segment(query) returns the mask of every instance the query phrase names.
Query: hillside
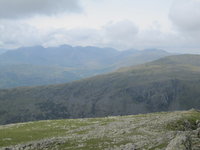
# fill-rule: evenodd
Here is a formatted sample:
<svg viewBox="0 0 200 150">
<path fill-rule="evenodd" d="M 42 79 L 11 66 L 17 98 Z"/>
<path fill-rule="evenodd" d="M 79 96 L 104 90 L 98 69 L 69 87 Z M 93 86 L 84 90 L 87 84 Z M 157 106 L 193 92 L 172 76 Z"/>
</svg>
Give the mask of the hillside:
<svg viewBox="0 0 200 150">
<path fill-rule="evenodd" d="M 52 84 L 56 84 L 63 83 L 75 80 L 81 79 L 81 78 L 72 68 L 53 66 L 39 66 L 27 64 L 11 64 L 7 65 L 4 64 L 0 65 L 0 88 L 11 88 L 19 86 L 34 86 Z"/>
<path fill-rule="evenodd" d="M 115 72 L 109 74 L 101 75 L 86 79 L 66 84 L 36 87 L 29 87 L 0 90 L 0 123 L 3 124 L 28 121 L 49 119 L 70 118 L 99 117 L 113 115 L 124 115 L 153 112 L 175 110 L 184 110 L 193 108 L 200 109 L 200 68 L 199 63 L 200 59 L 200 55 L 180 55 L 178 56 L 171 56 L 146 64 L 127 68 L 123 68 Z"/>
<path fill-rule="evenodd" d="M 128 150 L 132 149 L 143 150 L 200 150 L 200 112 L 195 110 L 189 110 L 191 111 L 173 112 L 166 112 L 149 114 L 132 116 L 122 116 L 101 118 L 85 119 L 52 120 L 44 121 L 15 124 L 0 126 L 0 150 L 15 149 L 19 149 L 23 150 L 27 149 L 31 150 L 38 149 L 46 149 L 51 150 L 56 149 L 69 150 L 67 149 L 88 150 L 102 150 L 107 149 L 114 150 Z"/>
<path fill-rule="evenodd" d="M 140 64 L 154 60 L 166 56 L 171 55 L 165 51 L 159 50 L 147 50 L 141 51 L 135 50 L 119 51 L 115 49 L 109 48 L 87 47 L 73 47 L 68 45 L 64 45 L 59 47 L 53 47 L 45 48 L 40 46 L 30 47 L 23 47 L 18 49 L 12 50 L 8 50 L 2 54 L 0 52 L 0 88 L 6 88 L 22 86 L 28 86 L 43 85 L 63 83 L 69 82 L 75 80 L 100 74 L 110 72 L 123 66 L 128 66 Z"/>
</svg>

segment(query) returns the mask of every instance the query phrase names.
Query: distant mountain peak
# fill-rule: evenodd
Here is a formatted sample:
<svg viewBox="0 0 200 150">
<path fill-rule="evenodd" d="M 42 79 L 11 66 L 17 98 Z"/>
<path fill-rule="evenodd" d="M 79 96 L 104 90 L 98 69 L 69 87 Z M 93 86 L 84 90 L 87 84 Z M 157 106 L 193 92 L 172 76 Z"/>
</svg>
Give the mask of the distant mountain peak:
<svg viewBox="0 0 200 150">
<path fill-rule="evenodd" d="M 168 52 L 162 49 L 152 48 L 148 49 L 145 49 L 142 51 L 147 52 L 163 52 L 168 53 Z"/>
</svg>

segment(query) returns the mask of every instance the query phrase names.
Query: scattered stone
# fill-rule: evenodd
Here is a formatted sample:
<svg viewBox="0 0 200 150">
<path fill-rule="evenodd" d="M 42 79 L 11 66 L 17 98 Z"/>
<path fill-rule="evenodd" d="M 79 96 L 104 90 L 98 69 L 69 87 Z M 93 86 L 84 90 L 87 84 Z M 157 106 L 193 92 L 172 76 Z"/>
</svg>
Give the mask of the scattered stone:
<svg viewBox="0 0 200 150">
<path fill-rule="evenodd" d="M 190 122 L 188 120 L 184 120 L 184 129 L 185 131 L 190 130 L 192 130 L 192 126 Z"/>
<path fill-rule="evenodd" d="M 200 138 L 200 128 L 198 128 L 197 131 L 197 137 Z"/>
<path fill-rule="evenodd" d="M 161 113 L 149 114 L 133 116 L 102 118 L 97 121 L 92 119 L 83 120 L 74 120 L 74 123 L 78 123 L 81 121 L 80 127 L 74 124 L 68 126 L 65 124 L 60 125 L 53 121 L 46 124 L 48 125 L 62 130 L 64 134 L 54 138 L 46 137 L 46 139 L 35 141 L 30 141 L 26 143 L 13 146 L 1 147 L 0 150 L 34 150 L 38 149 L 47 150 L 55 150 L 59 149 L 62 144 L 70 145 L 72 147 L 66 147 L 69 149 L 83 149 L 87 148 L 90 149 L 96 147 L 100 149 L 112 150 L 146 150 L 150 149 L 161 150 L 179 150 L 200 150 L 198 146 L 200 142 L 200 128 L 196 129 L 196 128 L 199 123 L 198 119 L 194 125 L 187 120 L 182 123 L 184 131 L 176 131 L 179 129 L 173 128 L 167 128 L 167 125 L 173 124 L 180 120 L 186 119 L 190 113 L 184 112 L 170 112 L 168 113 Z M 84 121 L 88 123 L 87 125 L 81 125 Z M 4 126 L 3 128 L 6 130 L 11 127 Z M 169 143 L 167 147 L 165 143 Z M 194 145 L 196 149 L 192 149 Z M 5 136 L 4 139 L 9 138 Z M 184 119 L 184 114 L 186 116 Z M 34 127 L 34 122 L 32 126 Z M 178 126 L 180 123 L 178 122 Z"/>
<path fill-rule="evenodd" d="M 192 150 L 191 138 L 189 134 L 184 132 L 182 133 L 178 133 L 175 138 L 171 140 L 166 149 L 167 150 Z"/>
<path fill-rule="evenodd" d="M 32 142 L 25 144 L 21 144 L 10 147 L 1 148 L 0 150 L 25 150 L 40 149 L 48 149 L 48 147 L 50 147 L 52 145 L 56 145 L 60 144 L 65 143 L 66 139 L 62 138 L 54 138 L 50 139 L 43 140 Z"/>
</svg>

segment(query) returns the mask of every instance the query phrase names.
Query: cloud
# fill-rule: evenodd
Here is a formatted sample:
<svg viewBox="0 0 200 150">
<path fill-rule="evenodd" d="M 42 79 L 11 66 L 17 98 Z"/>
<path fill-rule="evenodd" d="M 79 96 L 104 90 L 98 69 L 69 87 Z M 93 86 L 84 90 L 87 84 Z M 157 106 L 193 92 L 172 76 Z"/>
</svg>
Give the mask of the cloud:
<svg viewBox="0 0 200 150">
<path fill-rule="evenodd" d="M 104 33 L 103 43 L 107 45 L 112 45 L 110 46 L 116 47 L 123 48 L 125 44 L 127 48 L 128 47 L 132 44 L 136 37 L 139 31 L 139 28 L 132 22 L 128 20 L 124 20 L 115 23 L 111 23 L 106 25 L 102 28 L 102 33 Z"/>
<path fill-rule="evenodd" d="M 48 35 L 49 40 L 46 41 L 44 45 L 47 46 L 51 46 L 60 45 L 66 43 L 73 45 L 80 45 L 84 46 L 88 45 L 104 47 L 112 47 L 117 48 L 124 49 L 132 47 L 135 39 L 136 38 L 139 31 L 138 27 L 132 22 L 127 20 L 123 20 L 118 22 L 106 24 L 102 28 L 98 29 L 86 28 L 77 28 L 69 30 L 64 29 L 60 29 L 55 31 Z"/>
<path fill-rule="evenodd" d="M 20 21 L 15 21 L 15 23 L 12 22 L 14 21 L 3 20 L 5 21 L 0 21 L 0 48 L 14 48 L 18 47 L 27 46 L 42 45 L 46 47 L 52 46 L 56 46 L 64 44 L 77 45 L 87 46 L 88 45 L 97 45 L 102 42 L 100 41 L 103 39 L 101 35 L 101 30 L 92 29 L 88 28 L 76 28 L 72 29 L 58 28 L 46 29 L 42 28 L 42 29 L 35 28 L 35 27 Z"/>
<path fill-rule="evenodd" d="M 200 0 L 175 0 L 174 3 L 173 3 L 169 13 L 169 18 L 172 22 L 175 32 L 177 32 L 177 39 L 175 39 L 179 45 L 179 47 L 181 47 L 189 50 L 192 49 L 198 49 L 199 52 L 200 46 Z"/>
<path fill-rule="evenodd" d="M 77 12 L 81 10 L 79 3 L 79 0 L 0 0 L 0 18 L 7 19 L 13 19 L 27 17 L 35 15 L 53 15 L 58 13 L 67 12 Z"/>
<path fill-rule="evenodd" d="M 168 50 L 179 50 L 188 49 L 189 51 L 193 49 L 200 49 L 200 0 L 174 0 L 169 13 L 169 18 L 172 23 L 171 30 L 169 25 L 165 24 L 160 20 L 153 20 L 151 25 L 146 26 L 145 28 L 137 26 L 133 21 L 127 20 L 122 20 L 118 22 L 110 22 L 101 27 L 100 25 L 95 29 L 91 28 L 90 25 L 81 26 L 80 21 L 76 20 L 87 20 L 89 18 L 89 14 L 87 13 L 82 16 L 77 17 L 66 15 L 65 16 L 64 20 L 54 20 L 62 25 L 54 26 L 42 25 L 41 21 L 45 16 L 38 17 L 37 21 L 28 22 L 31 20 L 15 19 L 18 18 L 28 17 L 36 15 L 47 15 L 47 17 L 55 14 L 68 12 L 77 12 L 81 11 L 80 5 L 81 0 L 7 0 L 0 0 L 0 48 L 10 48 L 26 46 L 42 45 L 46 47 L 51 46 L 55 46 L 65 44 L 86 46 L 87 45 L 106 47 L 111 47 L 119 49 L 125 49 L 134 48 L 138 49 L 153 48 L 160 48 Z M 68 27 L 68 22 L 70 24 L 71 18 L 75 23 Z M 93 19 L 85 24 L 95 23 Z M 36 26 L 38 21 L 40 25 Z M 63 25 L 64 22 L 67 25 Z M 77 27 L 73 27 L 74 24 Z"/>
<path fill-rule="evenodd" d="M 175 0 L 171 8 L 169 15 L 169 17 L 175 26 L 180 30 L 186 32 L 193 32 L 200 31 L 200 0 Z"/>
<path fill-rule="evenodd" d="M 132 22 L 127 20 L 124 20 L 119 22 L 108 24 L 104 27 L 106 34 L 108 37 L 115 38 L 120 41 L 124 39 L 124 40 L 129 39 L 130 39 L 134 38 L 136 34 L 137 34 L 139 30 L 137 26 Z"/>
<path fill-rule="evenodd" d="M 39 29 L 19 21 L 16 21 L 15 24 L 11 21 L 0 21 L 0 48 L 13 48 L 17 47 L 26 46 L 42 45 L 46 47 L 56 46 L 66 44 L 77 46 L 77 45 L 84 46 L 88 46 L 111 47 L 124 50 L 124 49 L 137 48 L 135 49 L 158 48 L 174 51 L 179 50 L 179 52 L 187 50 L 191 52 L 193 49 L 197 53 L 200 46 L 199 38 L 194 38 L 194 36 L 184 36 L 183 33 L 177 32 L 165 32 L 161 30 L 163 26 L 158 23 L 153 23 L 152 26 L 147 29 L 141 29 L 132 22 L 125 20 L 127 21 L 123 21 L 112 23 L 107 24 L 98 29 L 86 28 L 78 28 L 68 29 L 64 28 L 44 29 L 45 28 Z"/>
<path fill-rule="evenodd" d="M 13 23 L 13 21 L 0 21 L 0 47 L 11 48 L 19 47 L 24 46 L 31 46 L 41 44 L 46 37 L 44 36 L 45 34 L 41 31 L 40 31 L 36 28 L 27 24 L 21 22 L 17 22 Z"/>
<path fill-rule="evenodd" d="M 76 46 L 79 45 L 83 46 L 92 45 L 97 45 L 103 42 L 100 42 L 102 38 L 100 33 L 99 30 L 87 28 L 76 28 L 74 29 L 69 30 L 65 29 L 60 29 L 54 30 L 54 31 L 47 34 L 43 44 L 43 46 L 47 47 L 52 46 L 56 46 L 64 44 L 68 44 Z"/>
</svg>

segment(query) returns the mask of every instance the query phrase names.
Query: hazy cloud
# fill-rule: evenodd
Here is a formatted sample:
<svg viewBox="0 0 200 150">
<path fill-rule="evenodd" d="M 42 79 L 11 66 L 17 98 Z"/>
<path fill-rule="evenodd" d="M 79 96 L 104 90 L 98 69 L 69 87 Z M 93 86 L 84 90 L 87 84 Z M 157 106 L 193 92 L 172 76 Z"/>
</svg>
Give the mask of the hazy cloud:
<svg viewBox="0 0 200 150">
<path fill-rule="evenodd" d="M 79 5 L 79 0 L 0 0 L 0 18 L 5 18 L 3 19 L 11 18 L 15 18 L 13 19 L 24 17 L 28 17 L 34 15 L 51 15 L 56 14 L 62 12 L 76 12 L 81 10 L 80 6 Z"/>
<path fill-rule="evenodd" d="M 23 46 L 30 46 L 35 45 L 42 44 L 43 39 L 45 39 L 44 33 L 40 31 L 34 27 L 24 23 L 18 22 L 13 23 L 13 21 L 0 21 L 0 47 L 11 48 Z"/>
<path fill-rule="evenodd" d="M 102 19 L 97 17 L 103 14 L 100 13 L 90 15 L 86 10 L 85 14 L 81 14 L 79 17 L 69 16 L 65 14 L 66 18 L 56 20 L 56 17 L 52 17 L 57 24 L 57 20 L 59 25 L 48 26 L 49 22 L 42 23 L 42 18 L 52 18 L 50 17 L 38 17 L 38 20 L 34 23 L 28 19 L 20 19 L 16 20 L 15 18 L 27 17 L 39 14 L 40 15 L 45 15 L 49 16 L 61 12 L 76 12 L 81 10 L 79 3 L 86 0 L 17 0 L 0 0 L 0 48 L 7 48 L 25 46 L 42 45 L 47 47 L 50 46 L 55 46 L 63 44 L 78 45 L 84 46 L 88 45 L 104 47 L 112 47 L 120 49 L 125 49 L 134 48 L 138 49 L 153 48 L 159 48 L 169 50 L 179 51 L 187 49 L 191 52 L 194 48 L 197 52 L 200 47 L 200 0 L 174 0 L 168 15 L 166 14 L 170 18 L 162 18 L 167 20 L 165 21 L 153 19 L 151 23 L 147 24 L 144 22 L 143 26 L 139 26 L 137 19 L 134 22 L 134 17 L 127 19 L 127 16 L 117 22 L 121 18 L 107 20 L 108 24 L 96 26 L 93 29 L 91 25 L 96 23 L 94 17 L 100 20 Z M 89 9 L 81 3 L 85 10 Z M 85 24 L 81 24 L 82 20 Z M 120 12 L 115 14 L 119 15 Z M 91 8 L 95 9 L 97 8 L 93 7 Z"/>
<path fill-rule="evenodd" d="M 133 23 L 128 21 L 122 21 L 114 23 L 107 24 L 100 29 L 82 28 L 67 29 L 63 28 L 57 29 L 49 29 L 45 30 L 36 28 L 27 24 L 18 22 L 14 25 L 12 21 L 0 21 L 0 33 L 2 33 L 0 36 L 0 48 L 12 48 L 16 47 L 25 46 L 42 45 L 46 47 L 52 46 L 56 46 L 64 44 L 77 45 L 86 46 L 88 45 L 104 47 L 111 47 L 119 49 L 124 49 L 135 48 L 139 49 L 152 48 L 162 48 L 167 50 L 187 48 L 193 46 L 194 48 L 199 46 L 199 42 L 188 36 L 183 36 L 178 33 L 174 33 L 163 32 L 158 28 L 156 24 L 152 24 L 151 28 L 144 30 L 142 30 Z"/>
<path fill-rule="evenodd" d="M 102 32 L 104 33 L 104 37 L 103 40 L 104 44 L 111 45 L 117 47 L 124 47 L 124 45 L 128 45 L 126 46 L 132 45 L 133 42 L 137 35 L 139 31 L 139 29 L 133 22 L 126 20 L 124 20 L 119 22 L 113 23 L 107 24 L 107 25 L 103 27 Z"/>
<path fill-rule="evenodd" d="M 171 48 L 179 46 L 183 44 L 185 46 L 186 41 L 185 38 L 180 38 L 179 34 L 173 33 L 167 33 L 163 32 L 158 28 L 156 24 L 152 24 L 152 27 L 146 30 L 142 30 L 138 27 L 132 22 L 125 20 L 127 21 L 122 21 L 114 23 L 110 23 L 103 26 L 102 28 L 98 29 L 92 29 L 82 28 L 69 30 L 63 29 L 56 30 L 52 32 L 45 37 L 47 37 L 44 44 L 46 46 L 54 46 L 63 44 L 80 45 L 84 46 L 89 45 L 104 47 L 111 47 L 119 49 L 126 49 L 135 48 L 139 49 L 152 48 L 158 48 L 171 49 Z"/>
<path fill-rule="evenodd" d="M 200 45 L 200 0 L 175 0 L 170 10 L 169 15 L 170 20 L 172 21 L 175 32 L 177 32 L 178 35 L 176 39 L 174 39 L 178 42 L 176 42 L 179 47 L 184 48 L 190 50 L 195 49 L 199 51 Z"/>
<path fill-rule="evenodd" d="M 55 46 L 64 44 L 68 44 L 76 46 L 79 45 L 83 46 L 94 45 L 99 45 L 97 44 L 102 43 L 101 41 L 102 37 L 99 31 L 99 30 L 87 28 L 78 28 L 69 30 L 65 29 L 58 29 L 53 31 L 46 35 L 46 39 L 44 41 L 43 46 L 47 47 L 51 46 Z"/>
<path fill-rule="evenodd" d="M 170 11 L 169 16 L 169 17 L 176 26 L 179 29 L 183 31 L 189 32 L 193 32 L 200 31 L 200 0 L 175 0 Z"/>
</svg>

